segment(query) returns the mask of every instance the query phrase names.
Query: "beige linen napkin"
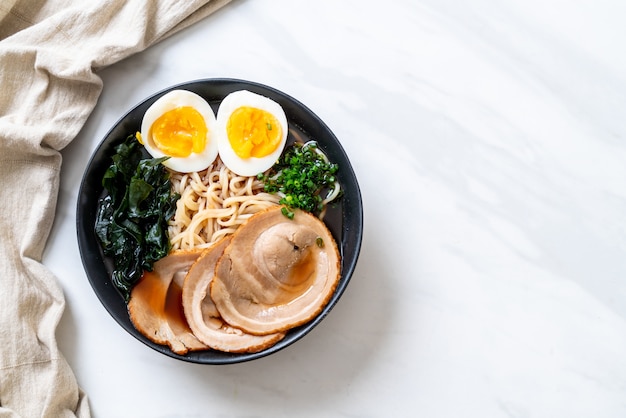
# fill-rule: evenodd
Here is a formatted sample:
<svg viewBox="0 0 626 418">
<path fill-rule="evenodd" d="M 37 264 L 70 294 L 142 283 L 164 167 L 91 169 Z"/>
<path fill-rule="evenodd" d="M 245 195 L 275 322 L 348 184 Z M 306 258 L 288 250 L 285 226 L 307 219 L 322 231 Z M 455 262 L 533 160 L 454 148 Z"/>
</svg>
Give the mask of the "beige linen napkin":
<svg viewBox="0 0 626 418">
<path fill-rule="evenodd" d="M 2 0 L 0 6 L 0 189 L 0 417 L 86 417 L 90 415 L 89 406 L 69 366 L 56 345 L 55 332 L 64 308 L 64 296 L 57 280 L 40 262 L 53 220 L 58 190 L 61 159 L 59 151 L 75 138 L 98 100 L 103 84 L 95 71 L 142 50 L 217 10 L 229 0 L 113 0 L 92 2 L 81 0 Z"/>
</svg>

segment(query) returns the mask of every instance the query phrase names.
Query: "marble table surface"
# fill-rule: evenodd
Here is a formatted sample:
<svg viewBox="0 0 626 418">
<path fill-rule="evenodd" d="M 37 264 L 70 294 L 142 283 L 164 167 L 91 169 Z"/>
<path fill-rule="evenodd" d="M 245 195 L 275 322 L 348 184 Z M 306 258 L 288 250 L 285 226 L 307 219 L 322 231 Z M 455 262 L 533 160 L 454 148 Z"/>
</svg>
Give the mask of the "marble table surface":
<svg viewBox="0 0 626 418">
<path fill-rule="evenodd" d="M 89 398 L 94 417 L 404 417 L 626 417 L 626 160 L 626 3 L 621 1 L 456 0 L 336 1 L 236 0 L 217 13 L 140 54 L 100 71 L 105 86 L 100 101 L 78 138 L 63 153 L 62 182 L 54 228 L 43 261 L 58 276 L 68 304 L 57 333 L 60 347 Z M 75 223 L 78 186 L 90 155 L 117 119 L 147 96 L 177 83 L 215 77 L 237 78 L 267 84 L 298 99 L 316 113 L 336 134 L 353 164 L 363 194 L 365 226 L 361 254 L 349 287 L 328 317 L 305 338 L 271 356 L 241 364 L 216 366 L 190 364 L 161 355 L 134 339 L 109 316 L 90 286 L 80 260 Z"/>
</svg>

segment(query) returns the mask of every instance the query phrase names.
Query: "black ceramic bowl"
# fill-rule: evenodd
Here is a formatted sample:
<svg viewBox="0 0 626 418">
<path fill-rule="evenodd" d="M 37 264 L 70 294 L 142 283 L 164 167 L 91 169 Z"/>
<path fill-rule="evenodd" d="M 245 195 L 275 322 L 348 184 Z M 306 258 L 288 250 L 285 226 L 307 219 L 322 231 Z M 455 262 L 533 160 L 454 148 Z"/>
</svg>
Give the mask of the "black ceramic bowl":
<svg viewBox="0 0 626 418">
<path fill-rule="evenodd" d="M 293 98 L 273 88 L 246 81 L 230 79 L 205 79 L 173 86 L 155 94 L 139 104 L 122 117 L 105 136 L 91 157 L 81 183 L 77 205 L 77 234 L 82 261 L 92 287 L 101 302 L 114 319 L 130 334 L 148 346 L 168 356 L 186 361 L 207 364 L 227 364 L 247 361 L 266 356 L 282 349 L 303 337 L 324 319 L 337 302 L 348 285 L 358 259 L 362 237 L 363 218 L 361 194 L 353 169 L 339 141 L 327 126 L 309 109 Z M 129 318 L 126 304 L 110 280 L 112 262 L 104 256 L 94 231 L 98 200 L 104 194 L 101 182 L 104 173 L 111 162 L 110 158 L 114 153 L 114 147 L 129 135 L 139 130 L 144 113 L 151 104 L 164 94 L 175 89 L 184 89 L 194 92 L 207 100 L 216 112 L 221 100 L 231 92 L 244 89 L 272 98 L 282 106 L 287 116 L 289 127 L 288 142 L 293 142 L 298 136 L 305 140 L 315 140 L 331 161 L 339 164 L 338 178 L 343 190 L 343 196 L 329 208 L 324 219 L 339 245 L 341 257 L 341 276 L 340 281 L 330 301 L 319 315 L 310 322 L 289 331 L 284 339 L 266 350 L 256 353 L 235 354 L 209 350 L 177 355 L 167 347 L 153 343 L 135 329 Z"/>
</svg>

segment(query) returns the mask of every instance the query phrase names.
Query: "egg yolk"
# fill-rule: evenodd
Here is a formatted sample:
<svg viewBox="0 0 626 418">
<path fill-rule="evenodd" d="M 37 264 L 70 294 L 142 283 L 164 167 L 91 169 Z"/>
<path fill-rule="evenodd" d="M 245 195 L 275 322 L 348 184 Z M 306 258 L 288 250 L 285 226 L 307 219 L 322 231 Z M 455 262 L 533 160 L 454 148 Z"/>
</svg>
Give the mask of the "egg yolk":
<svg viewBox="0 0 626 418">
<path fill-rule="evenodd" d="M 227 128 L 227 135 L 232 148 L 236 155 L 242 158 L 254 157 L 259 158 L 267 156 L 277 149 L 280 144 L 282 136 L 282 127 L 273 114 L 264 110 L 256 108 L 243 106 L 236 109 L 231 115 L 228 121 Z"/>
<path fill-rule="evenodd" d="M 151 137 L 155 146 L 165 154 L 172 157 L 186 157 L 192 153 L 199 153 L 203 151 L 206 145 L 208 128 L 203 117 L 195 108 L 188 106 L 182 106 L 168 111 L 162 114 L 153 124 L 151 128 Z"/>
</svg>

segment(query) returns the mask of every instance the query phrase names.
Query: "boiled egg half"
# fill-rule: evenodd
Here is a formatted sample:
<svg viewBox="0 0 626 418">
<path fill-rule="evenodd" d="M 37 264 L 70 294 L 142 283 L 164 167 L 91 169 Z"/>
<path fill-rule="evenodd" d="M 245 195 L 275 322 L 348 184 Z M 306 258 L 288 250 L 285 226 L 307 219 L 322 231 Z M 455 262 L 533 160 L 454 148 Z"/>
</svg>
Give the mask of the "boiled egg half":
<svg viewBox="0 0 626 418">
<path fill-rule="evenodd" d="M 217 138 L 219 154 L 224 164 L 235 174 L 243 176 L 252 176 L 267 170 L 278 160 L 285 146 L 288 130 L 287 119 L 283 109 L 278 103 L 264 96 L 245 90 L 240 90 L 227 95 L 220 104 L 217 114 Z"/>
<path fill-rule="evenodd" d="M 180 172 L 189 172 L 205 170 L 218 156 L 218 145 L 215 137 L 216 127 L 216 117 L 209 103 L 199 95 L 186 90 L 174 90 L 165 94 L 158 99 L 147 109 L 142 120 L 140 141 L 153 158 L 169 157 L 163 164 L 170 169 Z"/>
</svg>

